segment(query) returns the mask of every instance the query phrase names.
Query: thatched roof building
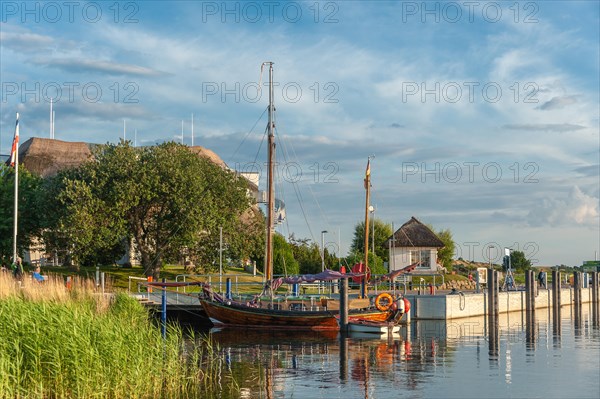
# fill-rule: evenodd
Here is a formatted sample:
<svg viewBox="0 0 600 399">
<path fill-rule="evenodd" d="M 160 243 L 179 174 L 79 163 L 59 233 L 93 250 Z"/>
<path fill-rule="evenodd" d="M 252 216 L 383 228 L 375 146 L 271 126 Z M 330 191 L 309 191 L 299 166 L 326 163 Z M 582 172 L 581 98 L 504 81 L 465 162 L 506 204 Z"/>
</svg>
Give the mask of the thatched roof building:
<svg viewBox="0 0 600 399">
<path fill-rule="evenodd" d="M 443 248 L 444 244 L 433 231 L 413 216 L 411 219 L 404 224 L 386 241 L 385 246 L 387 249 L 391 246 L 396 247 L 402 247 L 407 248 L 411 247 L 430 248 Z"/>
<path fill-rule="evenodd" d="M 19 146 L 19 161 L 31 172 L 44 177 L 52 176 L 61 170 L 79 166 L 92 157 L 92 149 L 99 144 L 95 144 L 80 142 L 68 142 L 59 140 L 33 137 L 29 139 Z M 214 152 L 206 148 L 199 146 L 188 147 L 194 153 L 210 161 L 223 168 L 227 168 L 225 162 Z"/>
<path fill-rule="evenodd" d="M 31 172 L 44 177 L 52 176 L 61 170 L 78 166 L 91 158 L 92 154 L 90 148 L 91 145 L 83 142 L 67 142 L 58 140 L 42 138 L 30 138 L 19 146 L 19 161 Z"/>
</svg>

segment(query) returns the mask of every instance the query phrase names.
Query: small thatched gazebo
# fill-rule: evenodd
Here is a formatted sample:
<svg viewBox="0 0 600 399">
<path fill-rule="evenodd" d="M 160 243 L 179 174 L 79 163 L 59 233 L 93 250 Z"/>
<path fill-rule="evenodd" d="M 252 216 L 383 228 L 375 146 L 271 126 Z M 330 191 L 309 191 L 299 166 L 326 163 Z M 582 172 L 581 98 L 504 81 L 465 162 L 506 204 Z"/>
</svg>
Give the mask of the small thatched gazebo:
<svg viewBox="0 0 600 399">
<path fill-rule="evenodd" d="M 411 219 L 400 227 L 384 244 L 389 248 L 390 258 L 390 271 L 398 270 L 415 263 L 419 263 L 414 273 L 437 273 L 437 250 L 444 247 L 444 244 L 433 231 L 413 216 Z"/>
</svg>

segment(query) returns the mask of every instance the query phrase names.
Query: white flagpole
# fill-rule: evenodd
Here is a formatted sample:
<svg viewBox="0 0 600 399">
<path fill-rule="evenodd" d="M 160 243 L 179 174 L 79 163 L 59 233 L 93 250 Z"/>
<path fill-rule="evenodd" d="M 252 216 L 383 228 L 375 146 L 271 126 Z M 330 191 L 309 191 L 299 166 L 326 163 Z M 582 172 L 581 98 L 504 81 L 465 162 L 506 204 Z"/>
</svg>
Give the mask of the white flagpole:
<svg viewBox="0 0 600 399">
<path fill-rule="evenodd" d="M 19 114 L 17 111 L 16 116 L 15 139 L 16 141 L 15 158 L 15 173 L 14 196 L 14 222 L 13 245 L 13 262 L 17 265 L 17 245 L 18 207 L 18 189 L 19 181 L 18 177 L 19 161 L 18 157 L 19 149 Z"/>
<path fill-rule="evenodd" d="M 192 112 L 191 117 L 191 145 L 193 148 L 194 144 L 194 115 Z"/>
<path fill-rule="evenodd" d="M 52 116 L 52 139 L 55 139 L 55 111 L 53 111 Z"/>
</svg>

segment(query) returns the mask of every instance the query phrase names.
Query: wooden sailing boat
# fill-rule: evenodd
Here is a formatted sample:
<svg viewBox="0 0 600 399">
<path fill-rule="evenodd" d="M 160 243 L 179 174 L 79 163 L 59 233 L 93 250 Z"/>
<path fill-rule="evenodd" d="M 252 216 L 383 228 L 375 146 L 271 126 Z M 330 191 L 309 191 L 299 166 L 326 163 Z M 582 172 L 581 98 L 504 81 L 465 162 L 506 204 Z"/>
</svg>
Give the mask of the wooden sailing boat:
<svg viewBox="0 0 600 399">
<path fill-rule="evenodd" d="M 266 288 L 271 298 L 271 302 L 267 304 L 267 308 L 261 306 L 258 302 L 238 303 L 223 298 L 219 295 L 212 292 L 209 287 L 205 287 L 202 297 L 200 301 L 208 316 L 214 324 L 260 328 L 268 327 L 275 328 L 326 330 L 335 330 L 339 329 L 337 318 L 340 309 L 329 309 L 321 307 L 317 310 L 303 310 L 304 306 L 297 307 L 297 303 L 273 303 L 273 292 L 278 286 L 273 278 L 273 247 L 274 213 L 274 175 L 275 153 L 274 123 L 273 119 L 274 109 L 273 86 L 273 62 L 264 62 L 261 67 L 261 74 L 264 66 L 268 65 L 269 69 L 268 145 L 268 169 L 267 230 L 267 245 L 265 261 L 265 268 Z M 394 317 L 398 313 L 390 306 L 384 309 L 371 308 L 367 299 L 361 309 L 349 309 L 349 318 L 374 321 L 385 321 Z M 328 270 L 322 273 L 312 276 L 313 280 L 330 281 L 348 277 L 337 272 Z M 283 281 L 278 279 L 279 286 Z"/>
</svg>

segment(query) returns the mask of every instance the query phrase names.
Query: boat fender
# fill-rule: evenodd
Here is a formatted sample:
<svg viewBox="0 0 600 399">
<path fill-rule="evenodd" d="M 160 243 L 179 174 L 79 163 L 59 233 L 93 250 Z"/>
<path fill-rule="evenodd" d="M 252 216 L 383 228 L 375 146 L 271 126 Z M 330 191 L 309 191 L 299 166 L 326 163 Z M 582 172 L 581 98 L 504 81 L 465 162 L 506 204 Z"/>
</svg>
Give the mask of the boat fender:
<svg viewBox="0 0 600 399">
<path fill-rule="evenodd" d="M 410 310 L 410 301 L 408 299 L 404 298 L 403 297 L 404 306 L 405 310 L 404 311 L 405 314 L 409 312 Z"/>
<path fill-rule="evenodd" d="M 392 296 L 388 293 L 385 293 L 385 292 L 378 295 L 375 300 L 375 305 L 378 310 L 383 311 L 387 311 L 392 305 L 394 301 Z"/>
<path fill-rule="evenodd" d="M 405 303 L 403 299 L 404 298 L 399 298 L 397 302 L 398 305 L 397 305 L 400 312 L 400 313 L 404 314 L 405 312 Z"/>
</svg>

